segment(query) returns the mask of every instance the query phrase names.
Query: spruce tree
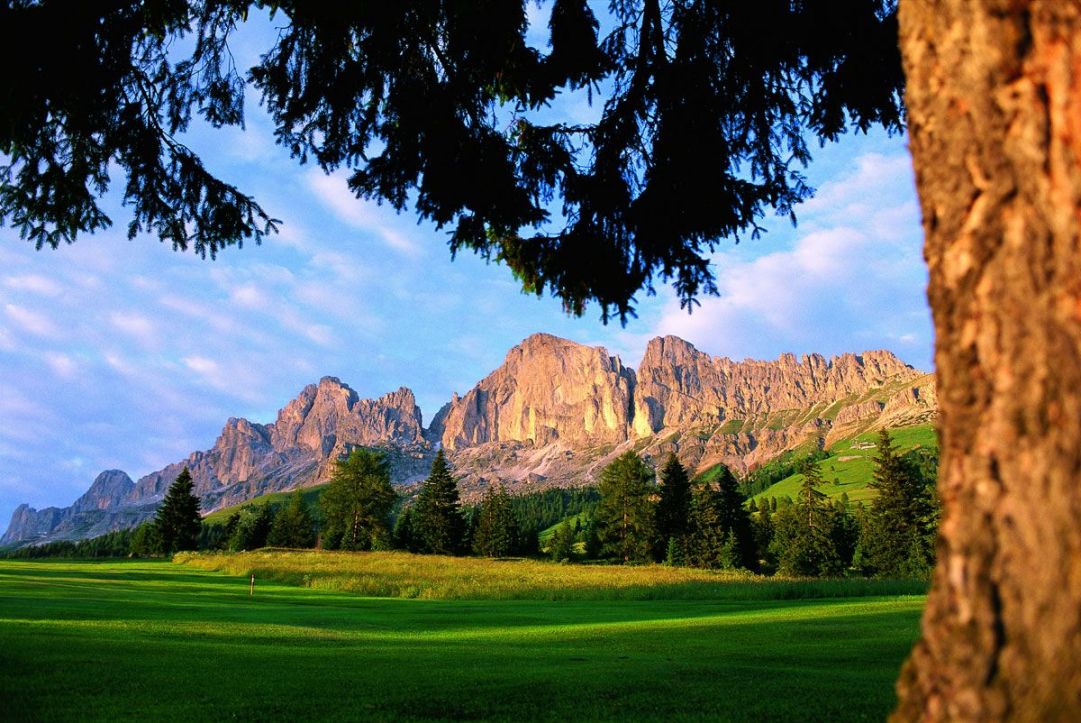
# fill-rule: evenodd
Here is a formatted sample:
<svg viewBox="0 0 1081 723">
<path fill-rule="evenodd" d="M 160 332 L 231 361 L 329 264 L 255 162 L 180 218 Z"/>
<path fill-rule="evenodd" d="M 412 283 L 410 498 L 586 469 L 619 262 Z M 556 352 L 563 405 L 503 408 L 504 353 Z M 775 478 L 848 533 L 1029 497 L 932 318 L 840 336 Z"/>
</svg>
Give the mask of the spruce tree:
<svg viewBox="0 0 1081 723">
<path fill-rule="evenodd" d="M 549 555 L 553 561 L 560 562 L 573 559 L 574 555 L 574 534 L 573 529 L 570 524 L 569 519 L 565 519 L 556 529 L 550 539 L 549 546 Z"/>
<path fill-rule="evenodd" d="M 275 518 L 274 512 L 269 505 L 248 505 L 238 511 L 235 524 L 227 543 L 228 550 L 236 551 L 254 550 L 266 546 Z"/>
<path fill-rule="evenodd" d="M 412 514 L 412 506 L 406 506 L 399 514 L 395 522 L 392 535 L 392 544 L 395 549 L 416 552 L 416 544 L 413 533 Z"/>
<path fill-rule="evenodd" d="M 689 531 L 686 542 L 685 556 L 689 565 L 702 568 L 715 569 L 731 566 L 726 559 L 725 547 L 727 535 L 723 525 L 718 494 L 707 484 L 698 484 L 694 491 L 691 504 Z"/>
<path fill-rule="evenodd" d="M 739 488 L 739 482 L 731 471 L 723 465 L 717 479 L 717 502 L 721 518 L 721 525 L 725 532 L 730 559 L 733 565 L 750 569 L 756 569 L 757 557 L 755 550 L 750 515 L 744 505 L 745 499 Z"/>
<path fill-rule="evenodd" d="M 160 549 L 166 554 L 184 550 L 194 550 L 201 526 L 200 501 L 193 491 L 193 483 L 189 470 L 185 467 L 169 488 L 166 495 L 157 512 L 155 523 L 160 541 Z"/>
<path fill-rule="evenodd" d="M 325 522 L 325 535 L 327 546 L 351 550 L 364 550 L 385 546 L 389 540 L 389 514 L 398 496 L 390 484 L 389 466 L 382 452 L 361 448 L 353 450 L 346 459 L 337 461 L 330 482 L 321 495 L 319 502 Z"/>
<path fill-rule="evenodd" d="M 518 534 L 517 523 L 509 496 L 501 484 L 498 490 L 490 486 L 477 513 L 477 527 L 473 542 L 473 549 L 477 554 L 493 557 L 505 557 L 514 553 L 518 547 Z"/>
<path fill-rule="evenodd" d="M 688 474 L 674 453 L 670 453 L 661 471 L 659 497 L 656 513 L 656 525 L 657 531 L 656 552 L 658 560 L 666 552 L 669 541 L 674 538 L 681 538 L 687 534 L 691 500 L 691 492 Z"/>
<path fill-rule="evenodd" d="M 878 493 L 872 503 L 863 526 L 859 545 L 861 562 L 870 572 L 883 577 L 921 576 L 927 573 L 933 564 L 934 556 L 933 540 L 937 523 L 937 507 L 932 486 L 920 473 L 920 466 L 902 457 L 894 445 L 887 430 L 880 431 L 873 478 L 871 485 Z"/>
<path fill-rule="evenodd" d="M 803 476 L 798 493 L 799 506 L 807 519 L 807 526 L 811 528 L 815 527 L 815 517 L 821 506 L 820 502 L 824 495 L 816 489 L 823 484 L 821 471 L 817 463 L 812 459 L 807 459 L 800 469 Z"/>
<path fill-rule="evenodd" d="M 596 511 L 597 530 L 605 554 L 626 562 L 647 560 L 651 557 L 655 531 L 654 507 L 650 499 L 655 490 L 653 470 L 640 459 L 634 451 L 630 450 L 619 456 L 602 471 L 598 487 L 601 498 Z"/>
<path fill-rule="evenodd" d="M 433 462 L 429 476 L 423 485 L 418 496 L 412 520 L 415 535 L 423 551 L 438 554 L 457 554 L 461 552 L 465 529 L 457 483 L 451 472 L 443 451 L 439 449 Z"/>
<path fill-rule="evenodd" d="M 296 548 L 311 548 L 315 542 L 315 534 L 313 522 L 301 491 L 297 490 L 290 498 L 289 503 L 276 513 L 267 541 L 269 545 L 277 547 Z"/>
</svg>

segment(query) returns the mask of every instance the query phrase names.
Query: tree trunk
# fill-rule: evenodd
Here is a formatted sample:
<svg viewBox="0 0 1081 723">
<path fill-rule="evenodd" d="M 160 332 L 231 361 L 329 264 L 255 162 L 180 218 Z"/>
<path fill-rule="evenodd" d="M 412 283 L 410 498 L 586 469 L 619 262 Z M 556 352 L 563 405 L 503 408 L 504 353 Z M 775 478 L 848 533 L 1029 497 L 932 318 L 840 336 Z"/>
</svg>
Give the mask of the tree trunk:
<svg viewBox="0 0 1081 723">
<path fill-rule="evenodd" d="M 944 506 L 933 585 L 923 620 L 923 635 L 901 673 L 896 720 L 1081 720 L 1081 240 L 1081 5 L 1075 0 L 901 0 L 901 33 L 912 151 L 926 237 L 925 254 L 930 270 L 929 298 L 934 315 L 942 454 L 939 487 Z"/>
</svg>

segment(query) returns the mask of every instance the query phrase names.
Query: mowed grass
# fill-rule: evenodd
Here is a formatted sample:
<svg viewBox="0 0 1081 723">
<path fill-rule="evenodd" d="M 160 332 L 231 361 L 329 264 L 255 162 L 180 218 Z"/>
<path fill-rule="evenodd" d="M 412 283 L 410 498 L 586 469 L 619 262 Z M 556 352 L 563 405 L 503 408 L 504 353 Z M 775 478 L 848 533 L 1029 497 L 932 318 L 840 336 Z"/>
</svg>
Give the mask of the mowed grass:
<svg viewBox="0 0 1081 723">
<path fill-rule="evenodd" d="M 818 463 L 824 483 L 818 490 L 828 496 L 837 498 L 846 493 L 851 504 L 862 501 L 866 504 L 878 494 L 869 484 L 873 478 L 874 464 L 873 460 L 877 453 L 877 446 L 878 432 L 870 432 L 851 439 L 838 441 L 828 449 L 830 456 Z M 890 434 L 896 448 L 903 453 L 918 448 L 938 449 L 937 433 L 930 423 L 891 429 Z M 795 500 L 804 475 L 795 474 L 777 482 L 764 491 L 754 496 L 755 500 L 790 497 Z"/>
<path fill-rule="evenodd" d="M 893 680 L 916 635 L 923 596 L 883 596 L 790 600 L 511 601 L 378 598 L 258 581 L 254 597 L 248 597 L 248 579 L 166 562 L 0 561 L 0 709 L 3 719 L 193 720 L 244 719 L 433 719 L 460 718 L 538 719 L 881 720 L 894 704 Z"/>
</svg>

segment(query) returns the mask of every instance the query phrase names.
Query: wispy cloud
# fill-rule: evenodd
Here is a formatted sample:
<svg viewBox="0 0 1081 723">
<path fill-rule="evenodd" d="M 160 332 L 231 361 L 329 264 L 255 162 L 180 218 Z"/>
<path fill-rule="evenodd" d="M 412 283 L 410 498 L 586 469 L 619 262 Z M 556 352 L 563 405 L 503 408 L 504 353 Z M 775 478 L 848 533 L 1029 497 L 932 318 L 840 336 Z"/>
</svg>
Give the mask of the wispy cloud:
<svg viewBox="0 0 1081 723">
<path fill-rule="evenodd" d="M 804 220 L 792 247 L 755 257 L 734 250 L 714 256 L 720 296 L 706 299 L 690 315 L 672 298 L 653 329 L 653 334 L 674 334 L 693 341 L 705 350 L 735 357 L 773 357 L 784 351 L 829 353 L 903 344 L 910 357 L 916 348 L 917 362 L 926 366 L 930 351 L 930 324 L 923 292 L 926 273 L 920 254 L 921 239 L 914 208 L 907 198 L 898 199 L 894 189 L 910 182 L 911 172 L 907 157 L 889 157 L 876 154 L 859 158 L 854 171 L 839 181 L 823 185 L 816 202 L 803 209 Z"/>
<path fill-rule="evenodd" d="M 33 335 L 48 338 L 56 338 L 61 335 L 59 327 L 45 314 L 19 305 L 9 303 L 4 306 L 5 314 L 16 326 Z"/>
<path fill-rule="evenodd" d="M 373 202 L 356 198 L 349 189 L 342 174 L 328 175 L 317 169 L 307 172 L 306 179 L 310 192 L 342 222 L 359 230 L 367 231 L 383 241 L 387 246 L 407 256 L 415 258 L 421 256 L 421 249 L 418 243 L 396 228 L 396 223 L 388 221 L 386 215 L 394 213 Z"/>
<path fill-rule="evenodd" d="M 57 296 L 63 292 L 63 286 L 53 279 L 39 274 L 24 274 L 26 275 L 9 276 L 4 278 L 3 282 L 6 287 L 18 291 L 24 291 L 43 296 Z"/>
<path fill-rule="evenodd" d="M 151 345 L 156 342 L 157 330 L 155 323 L 141 313 L 127 311 L 125 312 L 114 312 L 109 317 L 111 325 L 117 330 L 133 338 L 146 345 Z"/>
</svg>

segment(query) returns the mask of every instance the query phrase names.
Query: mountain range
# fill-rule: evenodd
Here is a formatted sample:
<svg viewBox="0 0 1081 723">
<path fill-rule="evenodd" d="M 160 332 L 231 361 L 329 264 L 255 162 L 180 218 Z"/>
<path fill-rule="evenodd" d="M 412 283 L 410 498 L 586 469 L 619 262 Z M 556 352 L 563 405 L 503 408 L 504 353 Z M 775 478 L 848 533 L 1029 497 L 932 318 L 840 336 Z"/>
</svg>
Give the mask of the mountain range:
<svg viewBox="0 0 1081 723">
<path fill-rule="evenodd" d="M 638 369 L 631 369 L 602 347 L 591 347 L 546 334 L 534 334 L 509 351 L 503 364 L 461 397 L 456 392 L 425 427 L 412 391 L 404 387 L 376 399 L 364 399 L 337 378 L 325 377 L 306 387 L 280 410 L 274 423 L 264 425 L 240 418 L 229 418 L 213 446 L 133 481 L 123 470 L 104 470 L 70 507 L 36 510 L 24 504 L 16 509 L 0 545 L 35 544 L 53 540 L 86 538 L 135 525 L 152 516 L 168 487 L 184 467 L 189 468 L 205 513 L 264 494 L 322 483 L 329 477 L 333 462 L 357 446 L 385 449 L 395 485 L 408 486 L 424 479 L 437 448 L 445 448 L 466 499 L 478 497 L 489 485 L 503 484 L 513 493 L 591 484 L 601 468 L 615 456 L 631 448 L 650 460 L 674 450 L 686 466 L 699 473 L 722 463 L 743 474 L 785 451 L 810 443 L 820 445 L 867 430 L 926 422 L 938 412 L 933 377 L 908 366 L 887 350 L 834 356 L 784 354 L 774 361 L 738 360 L 710 356 L 674 335 L 651 339 Z"/>
</svg>

